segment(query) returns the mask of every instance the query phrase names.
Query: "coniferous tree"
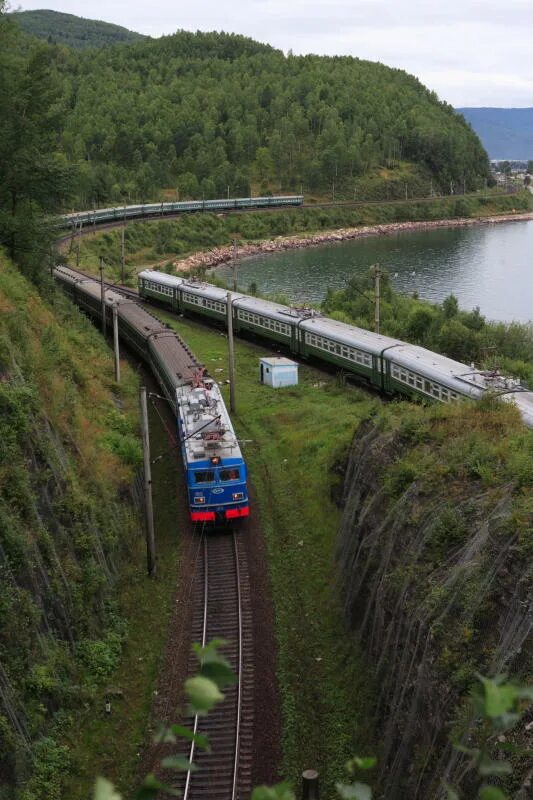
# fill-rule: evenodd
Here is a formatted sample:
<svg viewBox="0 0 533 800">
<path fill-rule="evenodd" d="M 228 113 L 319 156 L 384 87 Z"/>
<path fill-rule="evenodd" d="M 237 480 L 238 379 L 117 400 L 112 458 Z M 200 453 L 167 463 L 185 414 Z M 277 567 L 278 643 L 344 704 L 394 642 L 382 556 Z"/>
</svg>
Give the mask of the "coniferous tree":
<svg viewBox="0 0 533 800">
<path fill-rule="evenodd" d="M 51 71 L 51 49 L 41 44 L 25 49 L 20 42 L 20 35 L 13 24 L 5 18 L 3 4 L 0 8 L 0 142 L 0 241 L 11 258 L 25 268 L 32 277 L 38 276 L 50 253 L 56 234 L 51 215 L 62 207 L 69 190 L 69 178 L 71 171 L 65 156 L 58 151 L 59 135 L 61 128 L 61 110 L 58 100 L 58 87 Z"/>
</svg>

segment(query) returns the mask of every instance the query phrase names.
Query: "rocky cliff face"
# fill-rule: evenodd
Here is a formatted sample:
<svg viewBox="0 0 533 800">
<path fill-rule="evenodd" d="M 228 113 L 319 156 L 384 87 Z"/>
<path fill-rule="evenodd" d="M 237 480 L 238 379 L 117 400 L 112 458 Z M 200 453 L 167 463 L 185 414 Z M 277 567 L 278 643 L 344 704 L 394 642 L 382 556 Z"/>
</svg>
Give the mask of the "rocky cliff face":
<svg viewBox="0 0 533 800">
<path fill-rule="evenodd" d="M 489 404 L 484 408 L 467 405 L 458 408 L 410 409 L 392 425 L 367 423 L 357 432 L 348 458 L 344 486 L 344 512 L 338 547 L 347 625 L 362 641 L 377 678 L 380 777 L 378 795 L 387 799 L 404 798 L 427 800 L 442 796 L 442 778 L 467 790 L 463 776 L 464 761 L 450 742 L 463 738 L 468 727 L 464 701 L 476 673 L 526 673 L 531 667 L 533 504 L 533 433 L 523 430 L 512 408 Z"/>
</svg>

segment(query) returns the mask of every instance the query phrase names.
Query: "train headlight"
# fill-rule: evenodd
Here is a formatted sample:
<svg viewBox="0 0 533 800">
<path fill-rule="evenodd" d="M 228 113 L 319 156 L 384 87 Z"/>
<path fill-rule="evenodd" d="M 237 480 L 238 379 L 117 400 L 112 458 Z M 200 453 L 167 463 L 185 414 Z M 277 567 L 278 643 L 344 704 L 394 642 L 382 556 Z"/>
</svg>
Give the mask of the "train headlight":
<svg viewBox="0 0 533 800">
<path fill-rule="evenodd" d="M 243 500 L 244 496 L 243 492 L 237 492 L 232 494 L 232 498 L 236 501 Z"/>
<path fill-rule="evenodd" d="M 197 504 L 205 504 L 205 497 L 203 496 L 199 496 L 199 495 L 194 497 L 194 503 Z"/>
</svg>

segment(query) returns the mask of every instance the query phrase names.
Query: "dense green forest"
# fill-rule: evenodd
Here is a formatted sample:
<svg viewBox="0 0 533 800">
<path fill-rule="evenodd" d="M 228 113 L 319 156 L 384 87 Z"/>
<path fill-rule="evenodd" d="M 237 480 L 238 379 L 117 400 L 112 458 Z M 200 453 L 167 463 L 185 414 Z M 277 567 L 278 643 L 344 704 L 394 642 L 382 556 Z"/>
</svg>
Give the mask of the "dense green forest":
<svg viewBox="0 0 533 800">
<path fill-rule="evenodd" d="M 82 18 L 73 15 L 50 10 L 15 11 L 12 15 L 15 22 L 28 34 L 46 40 L 50 43 L 64 45 L 78 49 L 82 49 L 90 47 L 101 47 L 109 45 L 140 40 L 148 37 L 117 25 L 105 22 Z"/>
<path fill-rule="evenodd" d="M 6 112 L 0 120 L 0 242 L 12 257 L 36 275 L 50 255 L 55 233 L 47 216 L 61 209 L 179 197 L 206 197 L 273 192 L 305 192 L 309 196 L 366 199 L 405 198 L 481 188 L 489 179 L 488 159 L 476 135 L 452 109 L 405 72 L 352 58 L 294 57 L 243 37 L 221 33 L 180 33 L 159 39 L 83 50 L 48 44 L 22 33 L 11 15 L 0 14 L 0 100 Z"/>
<path fill-rule="evenodd" d="M 449 192 L 451 186 L 470 189 L 482 186 L 488 177 L 488 159 L 477 137 L 451 107 L 442 103 L 413 77 L 379 64 L 346 57 L 291 56 L 240 36 L 219 33 L 181 33 L 158 40 L 79 55 L 58 49 L 54 58 L 68 109 L 62 143 L 70 160 L 83 164 L 78 191 L 85 205 L 148 199 L 161 187 L 171 187 L 179 197 L 207 197 L 281 191 L 326 192 L 338 196 L 357 196 L 358 180 L 372 172 L 382 171 L 384 198 L 388 182 L 393 196 L 405 196 L 405 183 L 424 181 L 419 190 L 429 195 L 431 179 L 435 191 Z M 394 179 L 396 170 L 404 176 L 400 186 Z"/>
<path fill-rule="evenodd" d="M 62 114 L 61 148 L 70 163 L 79 166 L 75 203 L 88 206 L 163 198 L 208 197 L 270 192 L 304 192 L 328 197 L 369 198 L 368 176 L 373 176 L 372 199 L 425 195 L 481 188 L 490 177 L 487 157 L 476 135 L 460 116 L 406 72 L 350 57 L 293 56 L 241 36 L 219 33 L 190 33 L 181 31 L 170 37 L 84 51 L 49 46 L 50 77 L 60 89 L 58 107 Z"/>
<path fill-rule="evenodd" d="M 29 45 L 26 39 L 3 13 L 4 0 L 0 0 L 0 141 L 0 247 L 4 247 L 11 258 L 26 269 L 28 274 L 41 276 L 50 259 L 57 233 L 49 216 L 62 209 L 74 186 L 73 177 L 76 170 L 60 147 L 63 116 L 61 85 L 53 74 L 54 48 L 41 43 Z"/>
</svg>

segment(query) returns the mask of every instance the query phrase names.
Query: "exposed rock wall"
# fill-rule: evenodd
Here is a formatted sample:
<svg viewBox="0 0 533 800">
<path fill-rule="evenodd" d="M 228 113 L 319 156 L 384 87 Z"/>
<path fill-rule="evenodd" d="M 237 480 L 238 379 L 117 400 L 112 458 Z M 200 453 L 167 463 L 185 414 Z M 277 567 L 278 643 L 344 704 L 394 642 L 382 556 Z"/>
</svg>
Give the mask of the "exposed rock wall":
<svg viewBox="0 0 533 800">
<path fill-rule="evenodd" d="M 378 716 L 380 773 L 378 797 L 417 800 L 441 797 L 441 778 L 460 785 L 464 761 L 450 743 L 451 737 L 460 738 L 466 729 L 463 700 L 476 671 L 486 674 L 532 667 L 523 654 L 531 644 L 532 614 L 532 573 L 527 522 L 532 490 L 527 478 L 510 479 L 511 469 L 494 478 L 481 479 L 484 455 L 472 460 L 468 443 L 473 440 L 471 412 L 454 411 L 448 423 L 445 412 L 428 412 L 438 416 L 418 429 L 410 424 L 389 431 L 367 422 L 355 436 L 347 463 L 344 486 L 344 512 L 338 547 L 347 625 L 363 642 L 370 664 L 375 668 L 379 698 Z M 476 441 L 496 435 L 499 424 L 488 410 L 489 420 L 481 423 Z M 459 461 L 463 445 L 465 462 Z"/>
</svg>

